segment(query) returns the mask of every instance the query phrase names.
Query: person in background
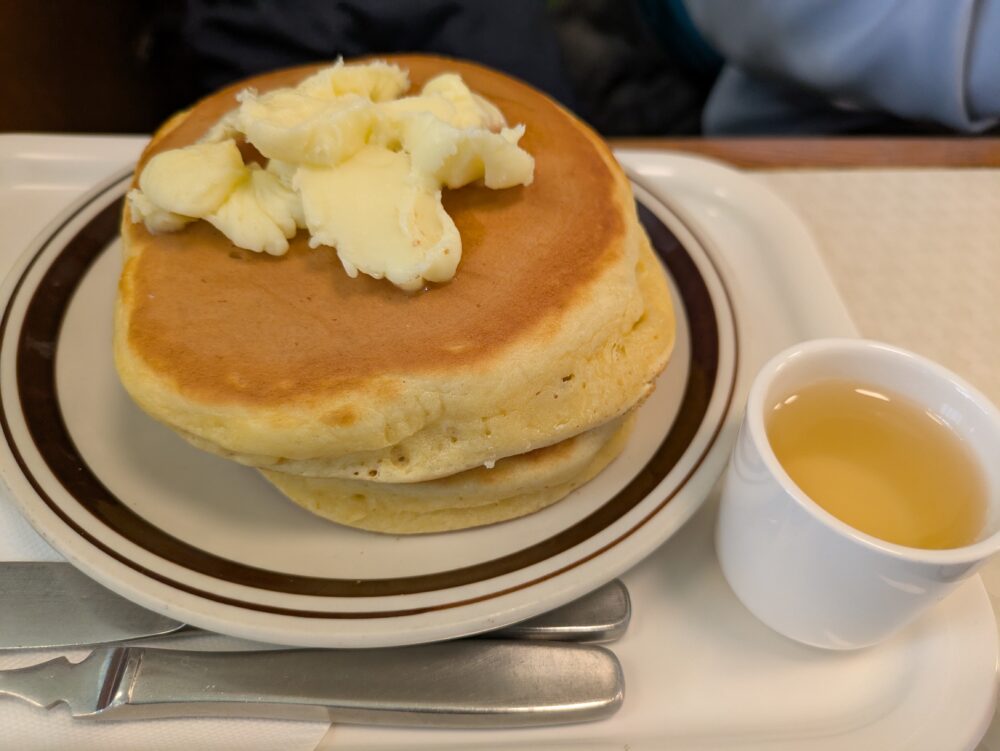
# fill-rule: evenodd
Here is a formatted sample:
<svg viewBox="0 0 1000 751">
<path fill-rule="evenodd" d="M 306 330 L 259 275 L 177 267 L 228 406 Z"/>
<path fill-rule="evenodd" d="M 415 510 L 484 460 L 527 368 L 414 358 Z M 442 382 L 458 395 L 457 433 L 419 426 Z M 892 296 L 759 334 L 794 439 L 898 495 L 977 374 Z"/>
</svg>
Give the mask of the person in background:
<svg viewBox="0 0 1000 751">
<path fill-rule="evenodd" d="M 188 74 L 169 78 L 182 88 L 173 98 L 180 105 L 234 81 L 274 68 L 336 58 L 407 52 L 422 52 L 471 59 L 522 79 L 553 96 L 606 136 L 635 135 L 696 134 L 700 128 L 700 111 L 721 61 L 714 53 L 707 69 L 689 67 L 685 48 L 661 44 L 638 9 L 637 0 L 390 0 L 185 0 L 181 12 L 161 18 L 151 49 L 165 58 L 158 67 L 165 72 L 186 68 Z"/>
<path fill-rule="evenodd" d="M 726 59 L 724 67 L 709 96 L 701 120 L 706 135 L 739 134 L 822 134 L 856 132 L 949 131 L 980 133 L 995 127 L 1000 119 L 1000 0 L 682 0 L 658 0 L 661 13 L 672 13 L 676 26 L 685 13 L 706 42 Z"/>
<path fill-rule="evenodd" d="M 473 59 L 528 81 L 571 108 L 575 103 L 545 4 L 536 0 L 507 0 L 497 3 L 462 0 L 276 0 L 187 0 L 180 34 L 195 61 L 196 81 L 203 95 L 233 81 L 273 69 L 312 62 L 396 52 L 418 52 Z"/>
</svg>

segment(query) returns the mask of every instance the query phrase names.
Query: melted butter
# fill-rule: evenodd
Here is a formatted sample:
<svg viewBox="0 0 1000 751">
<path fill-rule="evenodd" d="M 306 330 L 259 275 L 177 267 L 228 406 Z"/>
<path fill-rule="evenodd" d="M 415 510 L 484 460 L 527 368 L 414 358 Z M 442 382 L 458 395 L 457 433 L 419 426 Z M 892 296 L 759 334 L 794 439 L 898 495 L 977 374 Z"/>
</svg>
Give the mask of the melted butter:
<svg viewBox="0 0 1000 751">
<path fill-rule="evenodd" d="M 306 224 L 311 234 L 311 244 L 335 247 L 346 272 L 354 278 L 359 271 L 375 278 L 385 278 L 405 290 L 420 290 L 426 281 L 441 282 L 452 278 L 461 256 L 461 241 L 457 228 L 442 206 L 440 190 L 432 190 L 412 177 L 409 155 L 372 144 L 338 167 L 302 167 L 297 171 L 294 183 L 302 198 Z"/>
<path fill-rule="evenodd" d="M 488 188 L 499 189 L 532 183 L 535 160 L 518 145 L 524 127 L 507 128 L 502 114 L 493 104 L 471 91 L 457 74 L 443 74 L 427 82 L 419 95 L 400 98 L 409 86 L 408 74 L 396 66 L 380 63 L 347 66 L 339 62 L 292 87 L 260 94 L 250 89 L 238 95 L 239 105 L 209 130 L 202 143 L 166 152 L 152 158 L 140 177 L 140 190 L 130 193 L 131 221 L 143 221 L 151 232 L 176 232 L 195 219 L 206 219 L 238 247 L 282 256 L 298 228 L 308 229 L 311 244 L 334 247 L 347 274 L 384 278 L 406 290 L 419 290 L 428 282 L 445 282 L 453 278 L 462 255 L 461 235 L 442 206 L 441 190 L 480 181 Z M 243 164 L 234 140 L 243 137 L 270 161 L 266 169 Z"/>
</svg>

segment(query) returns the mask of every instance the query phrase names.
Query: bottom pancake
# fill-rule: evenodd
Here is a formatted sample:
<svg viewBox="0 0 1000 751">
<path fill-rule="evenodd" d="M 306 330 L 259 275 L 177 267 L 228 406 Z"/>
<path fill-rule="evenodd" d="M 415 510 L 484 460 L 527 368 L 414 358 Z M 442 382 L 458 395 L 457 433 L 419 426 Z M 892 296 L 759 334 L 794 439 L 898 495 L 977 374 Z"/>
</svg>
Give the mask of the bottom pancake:
<svg viewBox="0 0 1000 751">
<path fill-rule="evenodd" d="M 600 473 L 623 450 L 634 421 L 634 412 L 558 444 L 501 460 L 491 469 L 480 467 L 435 480 L 398 484 L 306 477 L 261 469 L 262 474 L 289 498 L 309 511 L 343 525 L 384 533 L 409 534 L 451 531 L 499 522 L 530 514 L 558 501 Z"/>
</svg>

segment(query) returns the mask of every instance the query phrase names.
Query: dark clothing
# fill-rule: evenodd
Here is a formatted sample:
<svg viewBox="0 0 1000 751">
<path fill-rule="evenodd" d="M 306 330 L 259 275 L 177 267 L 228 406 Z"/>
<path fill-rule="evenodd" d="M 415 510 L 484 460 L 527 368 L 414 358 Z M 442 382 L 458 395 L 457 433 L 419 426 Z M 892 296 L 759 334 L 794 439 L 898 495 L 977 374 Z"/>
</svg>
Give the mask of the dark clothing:
<svg viewBox="0 0 1000 751">
<path fill-rule="evenodd" d="M 470 59 L 519 77 L 573 108 L 575 102 L 562 62 L 558 43 L 544 5 L 536 0 L 505 0 L 501 2 L 465 2 L 458 0 L 351 0 L 336 2 L 325 0 L 297 0 L 278 2 L 227 0 L 190 0 L 183 32 L 188 44 L 201 60 L 201 82 L 205 93 L 235 80 L 272 69 L 315 61 L 331 61 L 336 58 L 397 52 L 424 52 Z"/>
<path fill-rule="evenodd" d="M 634 135 L 691 134 L 699 131 L 700 111 L 712 81 L 690 73 L 648 27 L 638 9 L 637 0 L 521 0 L 284 0 L 187 0 L 179 36 L 192 70 L 191 100 L 240 79 L 272 69 L 310 62 L 398 52 L 426 52 L 476 61 L 522 79 L 554 97 L 605 135 Z"/>
</svg>

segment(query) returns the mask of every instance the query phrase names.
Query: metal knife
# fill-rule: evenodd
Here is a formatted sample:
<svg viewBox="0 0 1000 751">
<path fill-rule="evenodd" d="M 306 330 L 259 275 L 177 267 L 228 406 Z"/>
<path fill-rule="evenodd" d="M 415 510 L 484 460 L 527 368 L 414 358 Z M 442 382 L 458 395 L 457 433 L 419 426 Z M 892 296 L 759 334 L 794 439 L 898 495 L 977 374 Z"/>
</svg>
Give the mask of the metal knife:
<svg viewBox="0 0 1000 751">
<path fill-rule="evenodd" d="M 111 643 L 198 631 L 192 627 L 145 609 L 103 587 L 69 564 L 60 562 L 0 562 L 0 649 L 37 648 L 62 648 Z M 491 638 L 542 639 L 603 643 L 618 639 L 627 629 L 630 618 L 630 603 L 627 589 L 620 581 L 615 580 L 571 603 L 523 622 L 488 633 Z"/>
<path fill-rule="evenodd" d="M 613 714 L 623 702 L 624 682 L 620 664 L 611 652 L 599 646 L 481 639 L 374 650 L 298 650 L 267 652 L 205 653 L 130 647 L 101 648 L 76 665 L 62 658 L 31 667 L 0 672 L 0 693 L 46 708 L 65 702 L 74 717 L 113 720 L 205 716 L 330 720 L 339 723 L 478 728 L 539 726 L 598 720 Z"/>
</svg>

